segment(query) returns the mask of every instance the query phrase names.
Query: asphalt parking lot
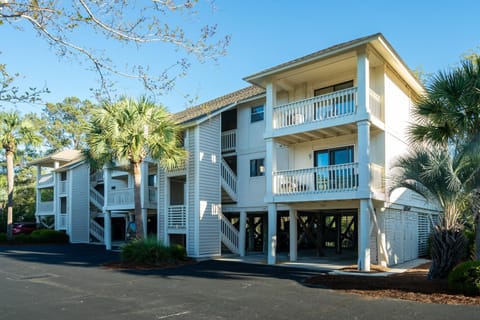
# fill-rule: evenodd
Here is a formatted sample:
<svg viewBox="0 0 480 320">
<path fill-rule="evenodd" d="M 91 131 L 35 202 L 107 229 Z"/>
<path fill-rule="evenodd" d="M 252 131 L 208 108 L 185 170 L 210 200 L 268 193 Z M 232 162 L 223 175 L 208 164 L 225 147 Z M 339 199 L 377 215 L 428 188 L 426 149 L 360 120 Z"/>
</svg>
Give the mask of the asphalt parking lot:
<svg viewBox="0 0 480 320">
<path fill-rule="evenodd" d="M 480 306 L 433 305 L 390 299 L 377 299 L 335 292 L 328 289 L 303 285 L 303 280 L 316 272 L 308 270 L 220 261 L 205 261 L 181 267 L 159 270 L 116 270 L 102 267 L 103 263 L 119 260 L 118 253 L 106 251 L 101 246 L 88 245 L 0 246 L 0 319 L 70 319 L 215 319 L 429 319 L 480 319 Z"/>
</svg>

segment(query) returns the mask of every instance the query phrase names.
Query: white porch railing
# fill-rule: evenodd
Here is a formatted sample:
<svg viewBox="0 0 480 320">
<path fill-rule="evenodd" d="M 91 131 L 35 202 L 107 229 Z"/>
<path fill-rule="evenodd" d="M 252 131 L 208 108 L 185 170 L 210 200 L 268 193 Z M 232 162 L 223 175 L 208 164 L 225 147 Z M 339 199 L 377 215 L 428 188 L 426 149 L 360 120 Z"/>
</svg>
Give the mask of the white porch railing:
<svg viewBox="0 0 480 320">
<path fill-rule="evenodd" d="M 219 214 L 221 218 L 221 238 L 223 243 L 228 249 L 234 253 L 238 254 L 239 252 L 239 232 L 230 222 L 223 214 Z"/>
<path fill-rule="evenodd" d="M 181 160 L 175 167 L 165 170 L 170 174 L 185 171 L 186 169 L 186 164 L 187 166 L 186 160 Z"/>
<path fill-rule="evenodd" d="M 157 202 L 157 188 L 153 186 L 149 186 L 147 191 L 148 193 L 148 202 L 152 204 L 156 204 Z"/>
<path fill-rule="evenodd" d="M 38 212 L 53 213 L 54 203 L 53 201 L 47 201 L 43 202 L 38 202 Z"/>
<path fill-rule="evenodd" d="M 173 205 L 168 207 L 168 211 L 167 226 L 169 228 L 181 229 L 185 229 L 186 227 L 186 206 L 182 205 Z"/>
<path fill-rule="evenodd" d="M 356 113 L 357 105 L 357 88 L 355 87 L 315 97 L 287 104 L 274 107 L 273 112 L 273 128 L 278 129 L 303 124 L 351 115 Z"/>
<path fill-rule="evenodd" d="M 57 225 L 57 229 L 61 230 L 65 230 L 67 227 L 67 214 L 59 214 L 58 216 L 59 220 Z"/>
<path fill-rule="evenodd" d="M 67 193 L 68 183 L 65 179 L 64 181 L 59 181 L 58 184 L 59 190 L 59 194 L 65 194 Z"/>
<path fill-rule="evenodd" d="M 108 201 L 107 205 L 109 206 L 126 205 L 133 205 L 134 203 L 134 189 L 133 187 L 131 188 L 123 188 L 114 190 L 110 190 L 108 194 Z"/>
<path fill-rule="evenodd" d="M 377 192 L 381 193 L 385 192 L 385 171 L 384 167 L 381 166 L 373 163 L 370 164 L 371 184 L 371 189 Z"/>
<path fill-rule="evenodd" d="M 90 219 L 90 234 L 100 242 L 104 243 L 104 228 L 93 219 Z"/>
<path fill-rule="evenodd" d="M 338 191 L 347 191 L 356 190 L 358 186 L 358 163 L 345 164 L 311 168 L 291 170 L 286 170 L 274 172 L 273 176 L 274 182 L 274 193 L 280 195 L 285 195 L 303 193 L 312 193 Z"/>
<path fill-rule="evenodd" d="M 221 146 L 222 152 L 232 152 L 236 150 L 237 140 L 237 136 L 236 138 L 237 129 L 232 129 L 234 130 L 230 130 L 222 132 L 221 137 Z"/>
<path fill-rule="evenodd" d="M 221 163 L 221 180 L 222 186 L 229 196 L 235 201 L 237 200 L 237 177 L 233 171 L 231 169 L 227 162 L 222 158 Z"/>
<path fill-rule="evenodd" d="M 45 174 L 40 176 L 39 181 L 38 179 L 37 187 L 41 187 L 52 186 L 53 184 L 53 173 L 48 173 L 50 174 Z"/>
<path fill-rule="evenodd" d="M 370 89 L 369 99 L 370 113 L 380 120 L 383 121 L 382 101 L 382 97 L 374 91 Z"/>
</svg>

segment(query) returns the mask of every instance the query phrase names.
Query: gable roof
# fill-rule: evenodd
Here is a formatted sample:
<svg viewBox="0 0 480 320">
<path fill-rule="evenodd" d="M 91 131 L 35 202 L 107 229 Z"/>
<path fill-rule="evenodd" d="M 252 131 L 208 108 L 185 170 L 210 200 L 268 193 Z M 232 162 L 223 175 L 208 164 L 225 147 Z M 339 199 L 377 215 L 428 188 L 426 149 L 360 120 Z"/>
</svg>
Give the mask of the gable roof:
<svg viewBox="0 0 480 320">
<path fill-rule="evenodd" d="M 70 149 L 60 151 L 50 155 L 34 160 L 29 163 L 31 165 L 40 164 L 44 166 L 50 167 L 54 167 L 54 162 L 60 162 L 60 165 L 65 165 L 66 163 L 75 162 L 83 159 L 82 151 L 78 150 Z"/>
<path fill-rule="evenodd" d="M 255 85 L 251 85 L 251 86 L 241 89 L 220 97 L 206 102 L 196 106 L 188 108 L 184 110 L 173 115 L 173 119 L 179 123 L 187 123 L 191 121 L 198 120 L 214 112 L 230 105 L 235 104 L 244 100 L 258 96 L 259 96 L 266 91 L 262 88 Z"/>
<path fill-rule="evenodd" d="M 334 45 L 330 47 L 278 65 L 264 70 L 243 78 L 243 80 L 262 87 L 264 79 L 277 73 L 292 69 L 298 66 L 324 59 L 333 55 L 349 51 L 363 46 L 369 44 L 377 50 L 392 67 L 403 75 L 406 82 L 418 92 L 423 91 L 423 86 L 415 77 L 410 69 L 401 58 L 391 45 L 381 33 L 377 33 Z"/>
</svg>

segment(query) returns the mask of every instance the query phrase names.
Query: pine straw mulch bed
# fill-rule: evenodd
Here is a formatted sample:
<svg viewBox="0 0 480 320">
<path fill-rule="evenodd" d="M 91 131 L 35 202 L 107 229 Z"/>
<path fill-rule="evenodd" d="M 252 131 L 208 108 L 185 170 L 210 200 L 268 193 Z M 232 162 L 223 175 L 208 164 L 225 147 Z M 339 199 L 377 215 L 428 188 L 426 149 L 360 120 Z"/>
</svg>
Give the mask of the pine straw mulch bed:
<svg viewBox="0 0 480 320">
<path fill-rule="evenodd" d="M 447 304 L 467 304 L 480 305 L 480 296 L 467 296 L 453 292 L 448 289 L 448 284 L 446 279 L 438 280 L 428 280 L 427 276 L 430 263 L 426 263 L 415 268 L 410 269 L 403 273 L 381 276 L 348 275 L 344 274 L 326 274 L 313 277 L 306 280 L 305 283 L 311 285 L 317 285 L 331 289 L 349 293 L 358 294 L 381 298 L 387 297 L 415 301 L 424 303 Z M 374 267 L 372 272 L 383 272 L 388 271 L 380 267 L 376 268 Z M 355 271 L 354 267 L 341 271 Z"/>
</svg>

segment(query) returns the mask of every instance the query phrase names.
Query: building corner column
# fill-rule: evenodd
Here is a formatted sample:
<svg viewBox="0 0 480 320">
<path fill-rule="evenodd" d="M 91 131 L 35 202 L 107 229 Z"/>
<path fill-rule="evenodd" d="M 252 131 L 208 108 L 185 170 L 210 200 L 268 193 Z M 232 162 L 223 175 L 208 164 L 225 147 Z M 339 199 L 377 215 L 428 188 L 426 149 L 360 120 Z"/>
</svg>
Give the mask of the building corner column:
<svg viewBox="0 0 480 320">
<path fill-rule="evenodd" d="M 290 208 L 289 213 L 289 233 L 290 237 L 289 241 L 290 247 L 290 254 L 289 254 L 291 262 L 297 261 L 297 241 L 298 237 L 297 232 L 297 210 Z"/>
<path fill-rule="evenodd" d="M 277 263 L 276 258 L 277 236 L 277 211 L 276 204 L 270 203 L 268 206 L 268 246 L 267 253 L 268 251 L 267 263 L 271 265 Z"/>
<path fill-rule="evenodd" d="M 369 203 L 369 199 L 360 199 L 359 222 L 359 234 L 358 257 L 358 269 L 362 271 L 370 271 L 370 231 L 371 223 L 370 218 Z"/>
</svg>

